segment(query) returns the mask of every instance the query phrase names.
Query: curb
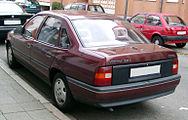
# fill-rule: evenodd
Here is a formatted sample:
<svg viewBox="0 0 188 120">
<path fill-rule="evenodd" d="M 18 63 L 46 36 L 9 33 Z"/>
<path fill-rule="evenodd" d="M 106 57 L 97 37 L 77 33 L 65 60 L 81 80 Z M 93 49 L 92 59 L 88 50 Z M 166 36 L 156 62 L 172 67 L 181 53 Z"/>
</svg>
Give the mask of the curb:
<svg viewBox="0 0 188 120">
<path fill-rule="evenodd" d="M 11 77 L 20 85 L 29 93 L 37 100 L 38 100 L 42 103 L 40 104 L 43 104 L 45 108 L 54 114 L 58 119 L 63 120 L 72 120 L 64 114 L 52 104 L 45 98 L 41 95 L 26 82 L 12 70 L 10 69 L 4 61 L 0 59 L 0 67 Z"/>
</svg>

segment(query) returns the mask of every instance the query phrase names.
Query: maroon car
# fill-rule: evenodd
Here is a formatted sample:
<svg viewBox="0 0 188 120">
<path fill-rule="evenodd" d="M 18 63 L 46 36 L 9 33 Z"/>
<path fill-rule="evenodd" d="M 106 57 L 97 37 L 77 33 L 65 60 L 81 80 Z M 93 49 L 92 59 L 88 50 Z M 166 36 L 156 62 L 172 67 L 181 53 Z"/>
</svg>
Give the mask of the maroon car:
<svg viewBox="0 0 188 120">
<path fill-rule="evenodd" d="M 175 43 L 177 47 L 182 48 L 185 46 L 188 41 L 188 27 L 182 19 L 176 15 L 159 13 L 139 13 L 137 14 L 131 18 L 129 20 L 133 26 L 140 30 L 150 41 L 156 44 L 162 45 L 165 43 Z"/>
<path fill-rule="evenodd" d="M 84 11 L 50 11 L 48 12 L 42 12 L 34 16 L 21 27 L 9 32 L 6 44 L 8 65 L 12 68 L 16 67 L 17 63 L 18 62 L 26 67 L 50 85 L 51 85 L 55 102 L 59 108 L 65 111 L 70 110 L 75 100 L 101 107 L 110 107 L 129 104 L 143 101 L 167 95 L 173 93 L 180 80 L 180 76 L 178 73 L 178 61 L 176 53 L 172 50 L 150 43 L 145 37 L 127 22 L 124 20 L 115 16 L 102 13 L 98 14 Z"/>
</svg>

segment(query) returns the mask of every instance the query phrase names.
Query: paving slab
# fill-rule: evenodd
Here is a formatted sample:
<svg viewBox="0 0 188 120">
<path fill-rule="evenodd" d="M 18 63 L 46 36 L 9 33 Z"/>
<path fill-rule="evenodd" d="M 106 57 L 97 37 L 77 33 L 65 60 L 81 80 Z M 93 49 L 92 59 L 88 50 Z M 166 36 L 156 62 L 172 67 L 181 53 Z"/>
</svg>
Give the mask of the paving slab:
<svg viewBox="0 0 188 120">
<path fill-rule="evenodd" d="M 4 114 L 5 118 L 8 120 L 34 120 L 26 113 L 28 112 L 15 112 L 17 113 L 12 113 Z"/>
<path fill-rule="evenodd" d="M 34 89 L 28 84 L 12 70 L 8 67 L 6 63 L 0 59 L 0 120 L 70 120 L 67 116 L 60 111 L 47 100 Z"/>
</svg>

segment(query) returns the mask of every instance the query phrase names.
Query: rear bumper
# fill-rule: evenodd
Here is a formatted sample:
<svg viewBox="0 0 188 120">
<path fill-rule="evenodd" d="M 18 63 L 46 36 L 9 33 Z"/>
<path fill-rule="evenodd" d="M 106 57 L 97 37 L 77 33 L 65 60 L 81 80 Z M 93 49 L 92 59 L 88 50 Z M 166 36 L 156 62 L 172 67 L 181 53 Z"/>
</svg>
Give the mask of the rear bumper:
<svg viewBox="0 0 188 120">
<path fill-rule="evenodd" d="M 7 36 L 7 33 L 17 27 L 19 26 L 0 26 L 0 35 L 4 37 Z"/>
<path fill-rule="evenodd" d="M 183 43 L 188 42 L 188 36 L 170 36 L 162 35 L 162 37 L 165 43 Z"/>
<path fill-rule="evenodd" d="M 110 107 L 124 105 L 143 101 L 163 96 L 173 93 L 180 80 L 181 75 L 173 75 L 173 76 L 162 78 L 146 81 L 139 82 L 126 84 L 120 85 L 101 87 L 95 87 L 76 80 L 72 78 L 68 77 L 67 78 L 72 94 L 75 98 L 83 102 L 94 105 L 100 107 Z"/>
</svg>

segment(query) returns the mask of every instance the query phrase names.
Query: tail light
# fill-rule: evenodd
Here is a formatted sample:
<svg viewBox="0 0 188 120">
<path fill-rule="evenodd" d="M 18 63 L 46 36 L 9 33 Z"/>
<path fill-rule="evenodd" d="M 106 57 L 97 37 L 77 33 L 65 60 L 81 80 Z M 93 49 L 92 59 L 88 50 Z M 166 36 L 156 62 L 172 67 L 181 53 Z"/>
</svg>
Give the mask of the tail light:
<svg viewBox="0 0 188 120">
<path fill-rule="evenodd" d="M 41 6 L 39 6 L 39 10 L 41 10 Z"/>
<path fill-rule="evenodd" d="M 174 75 L 178 73 L 178 59 L 176 57 L 173 61 L 173 63 L 172 74 Z"/>
<path fill-rule="evenodd" d="M 175 31 L 171 28 L 170 27 L 166 27 L 166 30 L 168 34 L 173 34 L 177 32 Z"/>
<path fill-rule="evenodd" d="M 23 9 L 27 8 L 27 6 L 25 5 L 23 5 Z"/>
<path fill-rule="evenodd" d="M 112 73 L 112 67 L 99 67 L 96 72 L 95 77 L 94 85 L 97 86 L 106 86 L 111 85 Z"/>
</svg>

